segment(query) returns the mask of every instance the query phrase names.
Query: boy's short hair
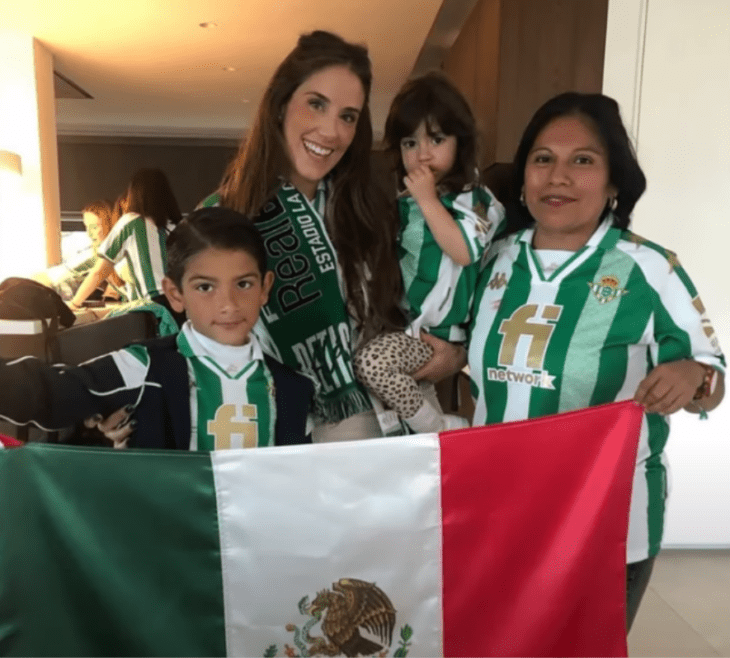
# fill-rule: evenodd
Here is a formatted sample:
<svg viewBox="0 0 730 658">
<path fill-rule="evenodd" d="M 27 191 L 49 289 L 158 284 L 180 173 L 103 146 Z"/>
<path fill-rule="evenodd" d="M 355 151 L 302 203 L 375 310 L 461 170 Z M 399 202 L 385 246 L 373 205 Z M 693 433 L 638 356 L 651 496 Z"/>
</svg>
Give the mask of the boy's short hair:
<svg viewBox="0 0 730 658">
<path fill-rule="evenodd" d="M 253 221 L 240 213 L 229 208 L 217 207 L 197 209 L 179 223 L 167 238 L 167 257 L 166 274 L 180 289 L 186 267 L 191 258 L 208 248 L 237 251 L 244 251 L 255 259 L 262 278 L 267 272 L 267 258 L 263 240 Z"/>
</svg>

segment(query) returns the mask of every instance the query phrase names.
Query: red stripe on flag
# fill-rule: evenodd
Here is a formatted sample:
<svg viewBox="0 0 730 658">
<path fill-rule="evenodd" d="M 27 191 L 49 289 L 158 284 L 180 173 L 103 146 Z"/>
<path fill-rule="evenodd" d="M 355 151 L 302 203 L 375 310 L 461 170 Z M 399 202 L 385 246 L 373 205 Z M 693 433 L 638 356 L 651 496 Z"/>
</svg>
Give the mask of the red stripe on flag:
<svg viewBox="0 0 730 658">
<path fill-rule="evenodd" d="M 533 420 L 448 432 L 441 436 L 443 564 L 444 651 L 446 656 L 626 656 L 625 601 L 626 536 L 633 474 L 643 409 L 631 402 L 623 402 Z"/>
<path fill-rule="evenodd" d="M 1 434 L 0 435 L 0 448 L 5 448 L 18 447 L 24 444 L 21 442 L 11 437 Z"/>
</svg>

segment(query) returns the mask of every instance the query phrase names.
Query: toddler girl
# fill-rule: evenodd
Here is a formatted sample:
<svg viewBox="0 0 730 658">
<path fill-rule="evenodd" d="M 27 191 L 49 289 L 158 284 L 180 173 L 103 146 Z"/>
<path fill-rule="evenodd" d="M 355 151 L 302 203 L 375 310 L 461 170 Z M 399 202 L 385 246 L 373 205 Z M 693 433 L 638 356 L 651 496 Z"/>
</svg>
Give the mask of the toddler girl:
<svg viewBox="0 0 730 658">
<path fill-rule="evenodd" d="M 464 325 L 469 319 L 480 259 L 504 221 L 504 210 L 487 188 L 479 185 L 476 155 L 476 124 L 469 105 L 457 89 L 441 75 L 432 73 L 407 83 L 395 98 L 386 121 L 385 140 L 389 150 L 399 153 L 398 173 L 405 187 L 398 199 L 400 222 L 400 261 L 410 322 L 404 333 L 385 333 L 367 342 L 355 356 L 356 375 L 416 432 L 434 432 L 468 425 L 461 417 L 442 415 L 431 386 L 421 387 L 411 375 L 431 359 L 433 349 L 420 339 L 420 331 L 426 331 L 437 337 L 454 342 L 465 341 Z"/>
</svg>

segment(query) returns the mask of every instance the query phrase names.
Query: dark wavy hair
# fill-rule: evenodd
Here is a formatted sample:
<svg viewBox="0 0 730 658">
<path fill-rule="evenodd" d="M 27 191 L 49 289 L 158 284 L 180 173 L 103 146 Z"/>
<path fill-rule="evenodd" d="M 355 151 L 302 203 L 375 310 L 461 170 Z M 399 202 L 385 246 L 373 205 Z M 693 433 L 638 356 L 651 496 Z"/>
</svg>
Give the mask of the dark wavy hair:
<svg viewBox="0 0 730 658">
<path fill-rule="evenodd" d="M 403 327 L 403 315 L 399 306 L 403 294 L 396 243 L 398 225 L 394 209 L 383 192 L 372 181 L 370 167 L 370 154 L 372 146 L 372 128 L 369 107 L 372 72 L 367 50 L 364 46 L 348 43 L 337 35 L 321 30 L 300 36 L 296 46 L 277 68 L 264 94 L 251 129 L 242 142 L 238 154 L 228 166 L 219 190 L 222 204 L 254 218 L 277 192 L 291 167 L 280 120 L 296 88 L 313 74 L 331 66 L 345 66 L 359 78 L 363 86 L 365 101 L 359 116 L 351 145 L 330 173 L 331 191 L 327 209 L 328 225 L 345 279 L 348 301 L 361 328 L 367 336 L 390 329 Z"/>
<path fill-rule="evenodd" d="M 400 153 L 401 140 L 414 134 L 420 123 L 424 120 L 429 135 L 435 135 L 438 127 L 443 134 L 457 137 L 456 157 L 453 167 L 439 183 L 452 192 L 459 192 L 468 184 L 475 184 L 477 180 L 477 130 L 475 120 L 468 102 L 455 86 L 443 74 L 432 72 L 406 83 L 393 100 L 385 125 L 384 140 L 388 151 L 397 156 L 397 172 L 400 185 L 406 173 Z"/>
<path fill-rule="evenodd" d="M 566 92 L 547 101 L 537 110 L 524 131 L 513 161 L 513 177 L 510 191 L 512 212 L 508 213 L 507 233 L 531 226 L 535 222 L 527 208 L 518 201 L 522 192 L 527 158 L 540 132 L 550 123 L 558 118 L 574 116 L 584 120 L 600 139 L 608 155 L 609 180 L 618 192 L 616 198 L 617 206 L 613 213 L 615 226 L 621 229 L 628 229 L 631 212 L 646 188 L 646 178 L 639 164 L 633 147 L 620 115 L 618 103 L 613 99 L 602 94 L 590 93 Z M 608 213 L 610 208 L 606 207 L 601 216 L 601 221 Z"/>
<path fill-rule="evenodd" d="M 255 225 L 250 219 L 229 208 L 213 207 L 197 209 L 182 220 L 170 234 L 167 241 L 167 255 L 166 274 L 181 291 L 182 281 L 189 261 L 207 248 L 236 251 L 244 251 L 255 259 L 262 279 L 267 271 L 267 259 L 263 239 Z"/>
<path fill-rule="evenodd" d="M 153 168 L 139 169 L 133 176 L 126 191 L 119 202 L 120 208 L 123 213 L 133 212 L 151 219 L 158 228 L 164 229 L 168 223 L 177 224 L 182 218 L 179 206 L 167 177 L 162 170 Z"/>
</svg>

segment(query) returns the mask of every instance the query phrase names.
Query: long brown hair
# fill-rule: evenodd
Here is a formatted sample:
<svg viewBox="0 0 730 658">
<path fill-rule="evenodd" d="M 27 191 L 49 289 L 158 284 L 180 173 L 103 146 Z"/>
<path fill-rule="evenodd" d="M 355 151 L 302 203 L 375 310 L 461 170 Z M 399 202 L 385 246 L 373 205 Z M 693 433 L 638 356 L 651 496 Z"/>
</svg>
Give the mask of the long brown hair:
<svg viewBox="0 0 730 658">
<path fill-rule="evenodd" d="M 178 203 L 175 197 L 168 179 L 161 169 L 139 169 L 133 176 L 120 204 L 123 213 L 133 212 L 151 219 L 158 228 L 164 229 L 169 222 L 176 225 L 182 218 Z"/>
<path fill-rule="evenodd" d="M 348 302 L 365 338 L 382 331 L 401 328 L 404 324 L 399 305 L 402 298 L 402 286 L 396 246 L 397 224 L 394 207 L 371 179 L 370 156 L 372 145 L 372 128 L 368 103 L 372 77 L 370 62 L 366 47 L 349 43 L 329 32 L 317 31 L 301 36 L 295 48 L 278 67 L 265 92 L 252 127 L 242 142 L 238 154 L 228 167 L 220 188 L 221 204 L 255 218 L 266 203 L 275 195 L 291 168 L 282 131 L 281 118 L 294 91 L 314 73 L 331 66 L 346 66 L 359 78 L 363 86 L 365 101 L 358 119 L 354 138 L 349 148 L 329 174 L 332 186 L 327 208 L 328 226 L 344 274 Z"/>
</svg>

